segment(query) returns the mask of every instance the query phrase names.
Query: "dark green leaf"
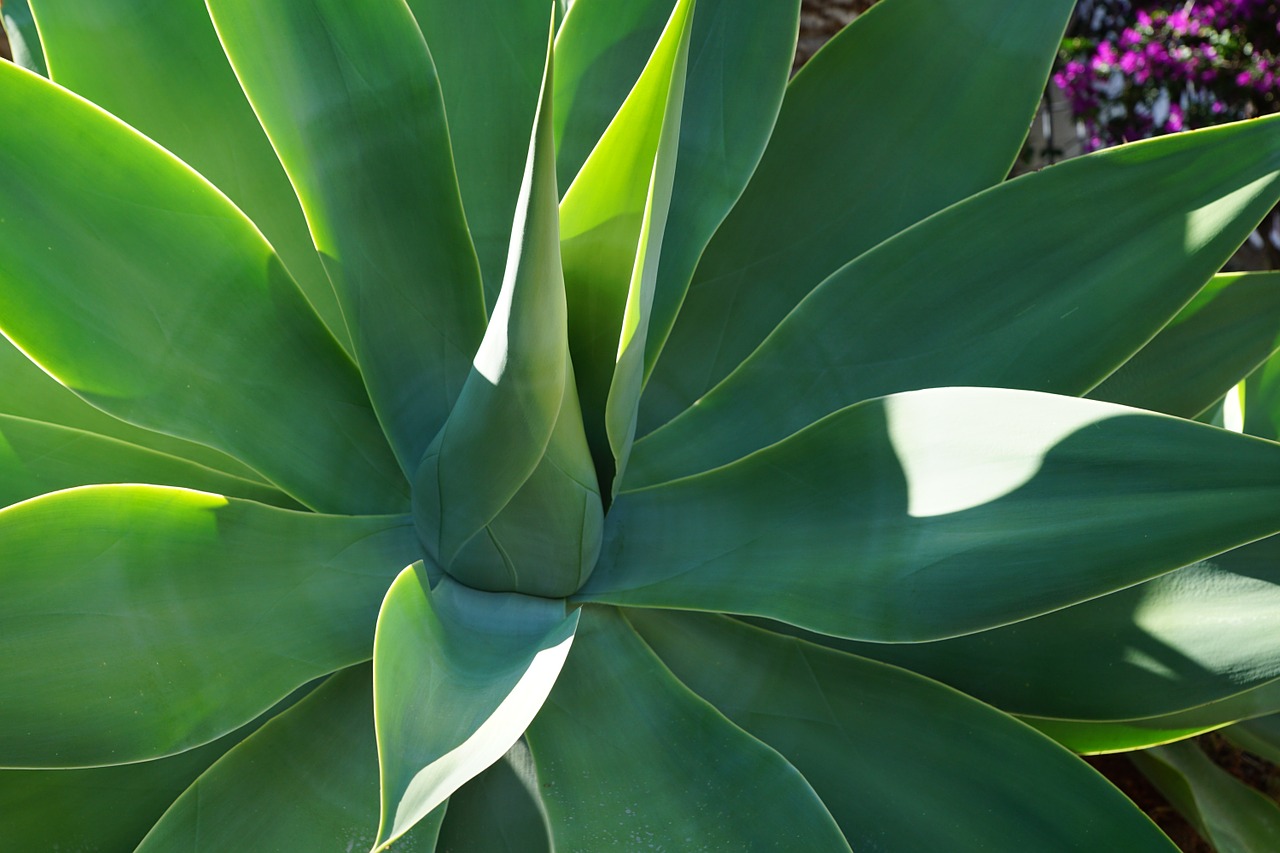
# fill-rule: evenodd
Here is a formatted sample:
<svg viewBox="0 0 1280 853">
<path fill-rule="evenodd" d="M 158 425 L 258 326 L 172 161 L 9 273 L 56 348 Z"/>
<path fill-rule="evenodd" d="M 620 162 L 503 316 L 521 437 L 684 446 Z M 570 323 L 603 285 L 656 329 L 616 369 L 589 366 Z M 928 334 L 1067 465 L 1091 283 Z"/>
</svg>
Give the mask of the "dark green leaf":
<svg viewBox="0 0 1280 853">
<path fill-rule="evenodd" d="M 1164 137 L 1071 160 L 999 186 L 953 206 L 889 240 L 839 270 L 808 295 L 746 361 L 685 413 L 637 443 L 625 488 L 636 488 L 704 471 L 776 442 L 832 411 L 868 398 L 926 387 L 969 385 L 1021 388 L 1073 395 L 1087 392 L 1153 337 L 1221 266 L 1280 195 L 1280 116 L 1265 120 Z M 738 317 L 747 304 L 736 290 L 718 303 L 726 319 Z M 709 325 L 702 340 L 719 340 Z"/>
<path fill-rule="evenodd" d="M 8 39 L 13 60 L 18 65 L 42 76 L 48 76 L 40 38 L 27 0 L 9 0 L 4 6 L 0 19 Z"/>
<path fill-rule="evenodd" d="M 233 850 L 248 853 L 356 853 L 372 847 L 378 817 L 378 769 L 368 666 L 358 666 L 339 672 L 304 700 L 271 721 L 224 756 L 197 780 L 172 806 L 139 847 L 137 853 L 226 853 Z M 395 853 L 432 853 L 444 808 L 399 841 Z"/>
<path fill-rule="evenodd" d="M 1169 850 L 1168 843 L 1129 801 L 1071 754 L 1008 717 L 964 695 L 915 674 L 778 635 L 717 616 L 633 611 L 628 615 L 646 641 L 682 681 L 745 730 L 778 750 L 804 774 L 834 815 L 854 849 L 919 851 L 960 849 L 1000 851 Z M 928 803 L 928 819 L 921 819 L 921 803 Z"/>
<path fill-rule="evenodd" d="M 269 3 L 252 0 L 209 0 L 208 5 L 227 54 L 297 191 L 314 240 L 336 290 L 371 399 L 404 471 L 411 476 L 460 392 L 484 329 L 485 311 L 480 273 L 459 196 L 441 93 L 429 51 L 408 6 L 402 2 L 353 3 L 348 0 L 291 0 Z"/>
<path fill-rule="evenodd" d="M 1280 530 L 1280 446 L 1206 426 L 1093 401 L 1014 390 L 953 388 L 903 393 L 846 408 L 778 444 L 705 474 L 619 495 L 608 516 L 602 559 L 580 598 L 590 601 L 767 616 L 828 634 L 875 641 L 922 641 L 969 633 L 1023 619 L 1120 589 Z"/>
<path fill-rule="evenodd" d="M 887 0 L 866 13 L 825 46 L 791 82 L 768 147 L 745 192 L 707 248 L 646 395 L 642 435 L 675 416 L 734 369 L 807 293 L 848 261 L 930 214 L 1002 180 L 1021 148 L 1073 3 L 1069 0 Z M 1018 217 L 1029 220 L 1053 211 L 1058 203 L 1038 197 L 1030 218 L 1020 206 Z M 903 296 L 916 310 L 934 302 Z M 963 45 L 963 63 L 945 45 Z M 790 26 L 786 8 L 776 26 Z M 908 337 L 902 330 L 885 329 L 891 337 Z M 844 322 L 858 315 L 845 313 L 834 319 Z M 975 247 L 969 258 L 983 258 L 983 251 Z M 1073 231 L 1056 229 L 1054 240 Z"/>
<path fill-rule="evenodd" d="M 534 765 L 527 746 L 522 740 L 500 761 L 469 782 L 451 796 L 437 845 L 437 853 L 553 853 Z"/>
<path fill-rule="evenodd" d="M 527 733 L 557 850 L 583 851 L 612 849 L 733 850 L 849 851 L 848 846 L 825 807 L 803 777 L 778 754 L 736 727 L 677 681 L 614 610 L 590 607 L 583 617 L 575 650 L 549 700 Z"/>
</svg>

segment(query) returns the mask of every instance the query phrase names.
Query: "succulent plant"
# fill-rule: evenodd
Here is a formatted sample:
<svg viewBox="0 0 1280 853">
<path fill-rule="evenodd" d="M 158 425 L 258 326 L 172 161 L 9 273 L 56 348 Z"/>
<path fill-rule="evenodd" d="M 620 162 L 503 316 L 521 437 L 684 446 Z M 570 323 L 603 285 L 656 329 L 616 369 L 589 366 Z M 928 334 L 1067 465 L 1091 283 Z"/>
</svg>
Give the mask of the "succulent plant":
<svg viewBox="0 0 1280 853">
<path fill-rule="evenodd" d="M 1067 0 L 884 0 L 842 32 L 789 82 L 800 0 L 577 0 L 567 10 L 539 0 L 206 0 L 32 1 L 50 80 L 9 65 L 0 74 L 0 359 L 0 837 L 12 849 L 410 851 L 1172 849 L 1126 798 L 1050 736 L 1080 751 L 1141 747 L 1280 708 L 1263 694 L 1275 673 L 1273 630 L 1208 609 L 1268 600 L 1267 537 L 1280 529 L 1280 447 L 1195 420 L 1274 350 L 1274 279 L 1214 275 L 1280 195 L 1280 122 L 1263 119 L 1111 149 L 1007 182 L 1072 6 Z M 963 65 L 935 48 L 963 44 Z"/>
</svg>

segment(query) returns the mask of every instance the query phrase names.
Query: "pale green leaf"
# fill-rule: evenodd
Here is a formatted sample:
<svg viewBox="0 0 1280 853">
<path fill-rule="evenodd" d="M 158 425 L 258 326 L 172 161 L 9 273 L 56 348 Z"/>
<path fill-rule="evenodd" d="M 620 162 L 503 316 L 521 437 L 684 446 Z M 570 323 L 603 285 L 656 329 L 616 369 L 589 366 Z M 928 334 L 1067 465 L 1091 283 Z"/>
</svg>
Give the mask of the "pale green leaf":
<svg viewBox="0 0 1280 853">
<path fill-rule="evenodd" d="M 1169 850 L 1169 844 L 1128 800 L 1075 757 L 1014 720 L 958 692 L 914 674 L 714 616 L 631 611 L 627 617 L 678 678 L 741 727 L 779 751 L 803 773 L 831 811 L 855 850 L 990 850 L 994 851 Z M 929 804 L 927 819 L 921 819 L 921 802 Z"/>
<path fill-rule="evenodd" d="M 1237 746 L 1276 764 L 1280 764 L 1280 714 L 1270 714 L 1239 723 L 1223 730 L 1221 734 Z"/>
<path fill-rule="evenodd" d="M 954 388 L 908 392 L 848 407 L 772 447 L 705 474 L 619 495 L 608 516 L 601 561 L 580 599 L 625 605 L 696 609 L 765 616 L 836 636 L 877 641 L 922 641 L 969 633 L 1034 616 L 1128 586 L 1280 530 L 1280 446 L 1167 416 L 1091 401 L 1015 390 Z"/>
<path fill-rule="evenodd" d="M 859 17 L 815 55 L 789 85 L 768 146 L 746 190 L 705 250 L 663 354 L 653 371 L 642 412 L 641 435 L 677 415 L 738 366 L 804 296 L 845 263 L 932 213 L 1003 180 L 1021 148 L 1073 4 L 1070 0 L 886 0 Z M 1057 203 L 1038 198 L 1033 208 L 1039 213 L 1053 213 Z M 963 45 L 963 63 L 943 45 Z M 934 302 L 903 296 L 916 310 Z M 894 327 L 885 334 L 905 339 L 910 336 Z M 776 25 L 788 26 L 788 8 Z"/>
<path fill-rule="evenodd" d="M 391 850 L 395 841 L 444 802 L 456 790 L 504 755 L 517 741 L 546 699 L 569 653 L 579 614 L 566 615 L 562 601 L 515 594 L 477 592 L 445 577 L 430 593 L 421 566 L 405 569 L 390 588 L 380 613 L 374 648 L 374 705 L 381 770 L 382 808 L 377 850 Z"/>
<path fill-rule="evenodd" d="M 261 234 L 222 194 L 149 140 L 63 89 L 6 63 L 0 67 L 0 264 L 0 330 L 51 375 L 99 408 L 131 422 L 216 447 L 243 461 L 309 507 L 332 512 L 389 512 L 405 507 L 407 486 L 384 440 L 355 367 L 315 315 Z"/>
<path fill-rule="evenodd" d="M 441 93 L 428 48 L 407 5 L 400 1 L 294 0 L 261 4 L 255 0 L 209 0 L 208 6 L 230 61 L 291 179 L 341 305 L 370 397 L 405 473 L 412 475 L 459 393 L 484 330 L 485 311 L 480 273 L 459 196 Z"/>
<path fill-rule="evenodd" d="M 396 568 L 418 559 L 416 538 L 407 516 L 347 517 L 293 512 L 205 493 L 152 486 L 93 486 L 45 496 L 0 510 L 0 550 L 7 556 L 0 570 L 5 593 L 0 599 L 0 657 L 8 662 L 0 707 L 0 767 L 78 767 L 122 763 L 164 756 L 208 742 L 247 722 L 304 682 L 370 657 L 377 609 Z"/>
<path fill-rule="evenodd" d="M 840 407 L 889 393 L 952 385 L 1008 387 L 1075 395 L 1088 391 L 1145 344 L 1200 290 L 1280 196 L 1280 116 L 1264 120 L 1163 137 L 1078 158 L 1003 184 L 953 206 L 890 239 L 837 271 L 804 299 L 745 362 L 684 414 L 637 442 L 624 488 L 634 488 L 708 470 L 779 440 Z M 727 320 L 746 308 L 736 290 L 719 303 Z M 704 341 L 717 341 L 715 329 L 706 328 Z"/>
<path fill-rule="evenodd" d="M 827 810 L 801 774 L 774 751 L 739 729 L 677 681 L 614 610 L 589 607 L 584 614 L 576 647 L 548 702 L 527 733 L 557 850 L 645 849 L 754 851 L 758 850 L 849 851 L 848 846 Z"/>
<path fill-rule="evenodd" d="M 623 339 L 624 319 L 655 168 L 655 160 L 668 116 L 668 104 L 680 104 L 680 87 L 669 100 L 675 76 L 683 78 L 694 0 L 679 1 L 642 75 L 567 191 L 560 206 L 561 248 L 568 305 L 569 338 L 585 420 L 586 432 L 598 468 L 612 455 L 605 427 L 605 407 Z"/>
</svg>

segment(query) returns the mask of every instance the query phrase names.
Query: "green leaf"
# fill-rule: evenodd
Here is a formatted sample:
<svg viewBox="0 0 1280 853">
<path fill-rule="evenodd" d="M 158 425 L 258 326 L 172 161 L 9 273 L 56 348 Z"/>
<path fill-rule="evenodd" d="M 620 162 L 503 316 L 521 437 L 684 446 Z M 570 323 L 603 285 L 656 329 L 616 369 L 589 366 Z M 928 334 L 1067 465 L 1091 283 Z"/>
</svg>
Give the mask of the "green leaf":
<svg viewBox="0 0 1280 853">
<path fill-rule="evenodd" d="M 562 596 L 578 588 L 598 550 L 598 534 L 585 554 L 577 542 L 584 532 L 583 507 L 600 504 L 593 465 L 582 428 L 569 357 L 564 283 L 560 265 L 558 211 L 550 117 L 553 68 L 549 33 L 545 77 L 512 236 L 506 277 L 489 324 L 458 402 L 424 458 L 415 478 L 415 520 L 430 558 L 474 587 Z M 528 525 L 507 525 L 506 519 L 490 525 L 524 488 L 535 499 Z M 455 561 L 470 539 L 487 528 L 479 537 L 483 545 L 492 537 L 501 553 L 476 556 L 474 546 L 456 566 Z M 524 547 L 529 539 L 562 547 L 563 553 L 537 554 Z"/>
<path fill-rule="evenodd" d="M 826 641 L 845 651 L 902 666 L 944 682 L 1009 712 L 1038 716 L 1103 721 L 1167 715 L 1228 697 L 1280 677 L 1280 638 L 1274 628 L 1280 618 L 1280 537 L 1270 537 L 1131 587 L 1032 619 L 987 631 L 933 643 L 890 644 Z"/>
<path fill-rule="evenodd" d="M 566 193 L 560 207 L 561 248 L 568 305 L 569 339 L 585 421 L 586 433 L 599 470 L 612 453 L 605 425 L 606 403 L 618 358 L 630 339 L 623 321 L 636 269 L 644 265 L 637 249 L 643 233 L 660 141 L 675 134 L 680 118 L 670 110 L 679 107 L 694 0 L 679 0 L 645 70 Z M 632 327 L 640 320 L 631 310 Z M 667 126 L 668 120 L 677 123 L 676 129 Z"/>
<path fill-rule="evenodd" d="M 554 127 L 557 157 L 557 179 L 562 189 L 569 187 L 599 141 L 643 71 L 673 11 L 676 0 L 637 0 L 623 4 L 605 0 L 574 0 L 556 36 L 555 51 L 558 70 L 554 95 L 555 110 Z"/>
<path fill-rule="evenodd" d="M 77 429 L 100 436 L 112 438 L 194 462 L 240 478 L 265 483 L 259 474 L 231 457 L 212 448 L 142 428 L 118 419 L 91 405 L 48 375 L 4 338 L 0 336 L 0 373 L 5 379 L 0 385 L 0 413 Z"/>
<path fill-rule="evenodd" d="M 1220 853 L 1268 853 L 1280 847 L 1280 806 L 1261 793 L 1245 785 L 1220 768 L 1194 743 L 1185 742 L 1151 749 L 1131 756 L 1134 763 Z"/>
<path fill-rule="evenodd" d="M 0 838 L 17 850 L 133 850 L 174 800 L 217 759 L 275 715 L 291 706 L 310 690 L 305 686 L 251 723 L 211 743 L 166 758 L 134 764 L 74 770 L 0 770 Z"/>
<path fill-rule="evenodd" d="M 1221 266 L 1280 195 L 1280 116 L 1265 120 L 1164 137 L 1075 159 L 1001 185 L 951 207 L 878 246 L 836 272 L 805 298 L 750 357 L 689 410 L 637 443 L 625 488 L 636 488 L 707 470 L 780 440 L 840 407 L 889 393 L 952 385 L 1012 387 L 1078 396 L 1093 387 L 1155 335 Z M 718 303 L 726 318 L 737 318 L 745 297 L 737 292 Z M 718 340 L 711 326 L 702 331 L 707 341 Z"/>
<path fill-rule="evenodd" d="M 459 195 L 441 93 L 429 51 L 408 6 L 401 2 L 353 3 L 342 0 L 295 0 L 266 4 L 250 0 L 209 0 L 208 5 L 229 59 L 295 187 L 316 244 L 335 287 L 370 396 L 405 473 L 412 475 L 459 393 L 484 330 L 485 310 L 480 274 Z"/>
<path fill-rule="evenodd" d="M 370 657 L 376 610 L 391 577 L 386 569 L 418 559 L 415 537 L 407 517 L 348 517 L 298 513 L 210 494 L 151 486 L 92 486 L 42 497 L 0 510 L 0 548 L 7 557 L 0 570 L 6 594 L 0 599 L 0 657 L 9 662 L 0 707 L 0 767 L 78 767 L 123 763 L 164 756 L 208 742 L 253 718 L 302 683 Z"/>
<path fill-rule="evenodd" d="M 437 844 L 437 853 L 552 853 L 551 843 L 533 761 L 526 744 L 522 740 L 501 760 L 470 781 L 450 797 L 448 807 Z"/>
<path fill-rule="evenodd" d="M 445 578 L 430 593 L 421 566 L 405 569 L 388 591 L 379 619 L 374 649 L 374 704 L 381 770 L 382 810 L 376 850 L 390 850 L 394 841 L 443 803 L 454 791 L 499 759 L 517 742 L 546 699 L 568 655 L 578 621 L 577 611 L 566 618 L 564 602 L 522 595 L 479 592 Z"/>
<path fill-rule="evenodd" d="M 224 196 L 155 144 L 70 93 L 6 63 L 0 67 L 0 234 L 0 331 L 50 374 L 100 409 L 143 426 L 211 445 L 243 461 L 309 507 L 336 512 L 399 512 L 406 503 L 407 486 L 386 446 L 355 367 L 317 319 L 261 234 Z"/>
<path fill-rule="evenodd" d="M 854 849 L 909 850 L 1000 850 L 1073 851 L 1090 849 L 1169 850 L 1168 842 L 1127 799 L 1071 754 L 1008 717 L 960 693 L 912 673 L 781 636 L 718 616 L 632 611 L 627 617 L 678 678 L 746 731 L 778 750 L 804 774 L 833 814 Z M 921 820 L 921 803 L 928 803 L 928 820 Z"/>
<path fill-rule="evenodd" d="M 1274 441 L 1280 440 L 1280 354 L 1274 354 L 1245 379 L 1242 399 L 1243 432 Z"/>
<path fill-rule="evenodd" d="M 1280 764 L 1280 714 L 1272 714 L 1241 722 L 1222 730 L 1221 734 L 1238 747 L 1261 757 L 1273 763 Z"/>
<path fill-rule="evenodd" d="M 1209 408 L 1280 347 L 1280 272 L 1227 273 L 1216 276 L 1155 338 L 1086 396 L 1093 398 L 1193 418 Z"/>
<path fill-rule="evenodd" d="M 667 230 L 677 162 L 677 149 L 680 139 L 691 24 L 686 23 L 671 69 L 653 162 L 623 315 L 616 359 L 605 405 L 605 431 L 612 456 L 614 477 L 612 487 L 615 494 L 626 467 L 635 434 L 639 402 L 645 375 L 645 356 L 662 248 Z"/>
<path fill-rule="evenodd" d="M 223 853 L 227 851 L 314 851 L 318 853 L 350 853 L 371 847 L 378 813 L 378 771 L 368 666 L 358 666 L 339 672 L 303 701 L 272 720 L 213 765 L 170 808 L 140 846 L 137 853 Z M 420 824 L 396 846 L 397 853 L 432 853 L 444 808 Z"/>
<path fill-rule="evenodd" d="M 188 163 L 232 199 L 263 232 L 330 331 L 349 348 L 346 328 L 331 285 L 317 255 L 288 179 L 255 117 L 223 53 L 203 2 L 150 0 L 34 0 L 53 79 L 130 124 Z"/>
<path fill-rule="evenodd" d="M 707 473 L 619 496 L 608 515 L 601 561 L 579 599 L 613 604 L 697 609 L 763 616 L 846 638 L 894 642 L 939 639 L 1006 624 L 1108 593 L 1280 530 L 1275 498 L 1280 498 L 1280 447 L 1187 421 L 1092 401 L 1014 390 L 953 388 L 908 392 L 848 407 L 772 447 Z"/>
<path fill-rule="evenodd" d="M 549 18 L 549 3 L 542 0 L 472 0 L 463 4 L 446 0 L 408 0 L 430 50 L 442 90 L 460 192 L 469 228 L 479 259 L 490 309 L 494 305 L 502 282 L 512 221 L 520 192 L 527 151 L 524 142 L 534 122 L 546 46 L 542 36 Z"/>
<path fill-rule="evenodd" d="M 49 77 L 46 65 L 40 37 L 27 0 L 9 0 L 4 6 L 0 19 L 8 39 L 14 63 L 41 76 Z"/>
<path fill-rule="evenodd" d="M 710 239 L 734 205 L 760 161 L 777 118 L 794 57 L 800 8 L 799 0 L 700 0 L 693 19 L 677 160 L 669 217 L 665 230 L 645 351 L 645 378 L 649 375 L 679 312 L 694 271 Z"/>
<path fill-rule="evenodd" d="M 706 249 L 646 394 L 641 435 L 675 416 L 733 370 L 808 292 L 852 258 L 938 210 L 1001 181 L 1019 153 L 1073 4 L 1070 0 L 1029 3 L 1005 0 L 890 0 L 861 15 L 822 49 L 791 82 L 767 148 L 745 192 Z M 964 44 L 965 62 L 938 46 Z M 1038 197 L 1033 209 L 1050 213 L 1058 204 Z M 934 301 L 909 299 L 915 310 Z M 890 338 L 903 334 L 895 328 L 884 330 Z M 977 249 L 965 259 L 984 257 Z M 841 322 L 858 315 L 840 314 Z"/>
<path fill-rule="evenodd" d="M 576 647 L 549 700 L 527 733 L 551 825 L 556 850 L 643 849 L 649 845 L 664 849 L 849 851 L 848 846 L 825 807 L 803 777 L 777 753 L 740 730 L 678 682 L 615 611 L 589 607 L 583 618 Z"/>
<path fill-rule="evenodd" d="M 302 509 L 299 505 L 274 488 L 219 472 L 185 460 L 90 433 L 40 422 L 0 415 L 0 508 L 47 493 L 84 485 L 108 483 L 142 483 L 180 487 L 233 496 L 292 509 Z"/>
</svg>

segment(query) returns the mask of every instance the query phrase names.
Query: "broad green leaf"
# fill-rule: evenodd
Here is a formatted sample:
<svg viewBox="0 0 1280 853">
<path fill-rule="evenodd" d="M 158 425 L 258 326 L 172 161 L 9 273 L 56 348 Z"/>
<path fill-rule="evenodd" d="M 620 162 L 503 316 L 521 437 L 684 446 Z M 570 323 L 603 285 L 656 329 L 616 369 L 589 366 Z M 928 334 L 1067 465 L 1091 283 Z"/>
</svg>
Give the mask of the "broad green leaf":
<svg viewBox="0 0 1280 853">
<path fill-rule="evenodd" d="M 547 42 L 542 37 L 549 19 L 549 3 L 539 0 L 470 0 L 464 4 L 447 0 L 408 0 L 430 50 L 443 94 L 461 198 L 479 260 L 490 309 L 494 305 L 503 279 L 512 220 L 516 210 L 527 154 L 525 140 L 533 125 Z"/>
<path fill-rule="evenodd" d="M 381 772 L 382 810 L 376 850 L 390 850 L 395 841 L 444 802 L 457 789 L 499 759 L 515 744 L 544 703 L 570 651 L 579 613 L 566 616 L 563 601 L 513 594 L 479 592 L 445 578 L 430 593 L 420 566 L 405 569 L 390 588 L 380 613 L 374 647 L 374 704 Z"/>
<path fill-rule="evenodd" d="M 1185 742 L 1151 749 L 1132 756 L 1132 760 L 1147 777 L 1219 853 L 1269 853 L 1280 847 L 1280 807 L 1271 799 L 1234 778 L 1215 764 L 1195 743 Z"/>
<path fill-rule="evenodd" d="M 1039 716 L 1102 721 L 1165 715 L 1213 702 L 1280 678 L 1280 637 L 1274 628 L 1280 619 L 1280 537 L 1272 536 L 1143 583 L 1045 615 L 987 631 L 933 643 L 890 644 L 826 641 L 845 651 L 902 666 L 944 682 L 1008 712 Z"/>
<path fill-rule="evenodd" d="M 115 115 L 174 153 L 230 197 L 263 232 L 330 331 L 349 348 L 346 327 L 289 181 L 250 107 L 224 55 L 203 2 L 189 0 L 33 0 L 53 80 Z"/>
<path fill-rule="evenodd" d="M 1265 120 L 1164 137 L 1075 159 L 1001 185 L 955 205 L 883 243 L 840 269 L 807 296 L 743 363 L 689 410 L 637 443 L 625 489 L 662 482 L 722 465 L 781 439 L 840 407 L 889 393 L 949 385 L 1008 386 L 1077 396 L 1089 390 L 1152 338 L 1203 286 L 1280 196 L 1280 116 Z M 746 305 L 738 291 L 720 307 Z M 707 327 L 705 341 L 717 341 L 716 329 Z"/>
<path fill-rule="evenodd" d="M 302 509 L 299 505 L 274 488 L 219 472 L 182 459 L 78 430 L 0 414 L 0 508 L 47 493 L 84 485 L 111 483 L 141 483 L 187 488 L 233 496 L 292 509 Z"/>
<path fill-rule="evenodd" d="M 676 680 L 617 613 L 609 609 L 589 608 L 583 617 L 575 649 L 550 698 L 527 733 L 557 850 L 654 849 L 754 851 L 758 850 L 849 851 L 848 846 L 822 802 L 798 771 L 771 749 L 739 729 Z"/>
<path fill-rule="evenodd" d="M 437 843 L 437 853 L 553 853 L 534 765 L 527 746 L 522 740 L 501 760 L 470 781 L 451 796 Z"/>
<path fill-rule="evenodd" d="M 776 749 L 803 773 L 827 805 L 854 849 L 913 850 L 1074 851 L 1092 849 L 1169 850 L 1168 842 L 1128 800 L 1075 757 L 1016 721 L 960 693 L 912 673 L 761 630 L 718 616 L 633 611 L 627 615 L 645 640 L 682 681 L 745 730 Z M 921 802 L 929 804 L 927 819 L 921 820 Z"/>
<path fill-rule="evenodd" d="M 103 410 L 140 425 L 211 445 L 243 461 L 309 507 L 332 512 L 399 512 L 406 503 L 407 485 L 386 446 L 355 367 L 318 320 L 260 233 L 221 193 L 149 140 L 63 89 L 6 63 L 0 67 L 0 276 L 0 331 L 61 383 Z"/>
<path fill-rule="evenodd" d="M 633 279 L 651 186 L 654 182 L 655 160 L 668 118 L 678 122 L 668 109 L 673 102 L 678 107 L 695 0 L 679 0 L 644 71 L 564 196 L 560 209 L 561 249 L 568 306 L 569 339 L 588 438 L 598 470 L 612 454 L 604 423 L 606 403 L 620 351 L 630 283 Z"/>
<path fill-rule="evenodd" d="M 45 851 L 133 850 L 176 798 L 217 759 L 267 721 L 297 701 L 309 688 L 304 687 L 251 723 L 204 746 L 161 759 L 133 764 L 73 770 L 0 770 L 0 838 L 13 850 Z"/>
<path fill-rule="evenodd" d="M 302 683 L 370 657 L 377 609 L 394 569 L 418 559 L 416 541 L 407 516 L 347 517 L 293 512 L 205 493 L 152 486 L 94 486 L 52 494 L 0 510 L 0 551 L 7 555 L 0 572 L 5 593 L 0 599 L 0 657 L 8 662 L 0 709 L 0 767 L 79 767 L 123 763 L 164 756 L 208 742 L 245 723 Z"/>
<path fill-rule="evenodd" d="M 604 521 L 603 507 L 583 428 L 578 400 L 570 370 L 560 413 L 545 454 L 531 476 L 496 517 L 464 546 L 448 570 L 474 587 L 494 591 L 513 591 L 560 599 L 581 588 L 596 564 L 601 545 Z"/>
<path fill-rule="evenodd" d="M 764 450 L 705 474 L 619 495 L 608 516 L 601 560 L 579 599 L 613 604 L 707 610 L 765 616 L 831 635 L 874 641 L 924 641 L 969 633 L 1027 618 L 1125 587 L 1280 530 L 1280 446 L 1214 428 L 1099 402 L 1005 389 L 950 388 L 910 392 L 851 406 Z"/>
<path fill-rule="evenodd" d="M 625 469 L 635 434 L 638 409 L 645 373 L 645 355 L 664 239 L 667 229 L 677 162 L 677 150 L 681 132 L 685 86 L 691 24 L 685 24 L 686 36 L 679 41 L 672 64 L 660 126 L 627 293 L 612 378 L 607 392 L 605 410 L 605 431 L 612 457 L 614 495 Z"/>
<path fill-rule="evenodd" d="M 373 845 L 378 813 L 378 770 L 368 667 L 358 666 L 341 671 L 291 709 L 266 724 L 207 770 L 171 807 L 139 847 L 137 853 L 200 853 L 302 851 L 309 853 L 359 853 Z M 398 842 L 395 853 L 432 853 L 443 808 Z"/>
<path fill-rule="evenodd" d="M 734 369 L 807 293 L 848 261 L 932 213 L 1001 181 L 1019 153 L 1073 4 L 1070 0 L 887 0 L 862 15 L 824 47 L 791 81 L 769 143 L 749 185 L 706 249 L 646 394 L 641 435 L 674 417 Z M 964 44 L 964 63 L 938 46 Z M 1035 210 L 1052 212 L 1058 204 L 1038 197 Z M 889 337 L 908 337 L 906 330 L 885 329 Z M 903 296 L 918 310 L 929 303 Z M 984 257 L 977 248 L 964 259 Z"/>
<path fill-rule="evenodd" d="M 545 77 L 512 235 L 506 277 L 485 334 L 458 402 L 417 470 L 415 516 L 421 538 L 431 559 L 474 587 L 562 596 L 577 589 L 590 564 L 583 564 L 583 550 L 574 543 L 584 532 L 583 507 L 591 501 L 600 506 L 593 465 L 583 432 L 569 357 L 564 283 L 560 265 L 558 211 L 550 117 L 553 72 L 549 33 Z M 504 522 L 492 523 L 522 490 L 530 490 L 535 504 L 528 524 L 508 529 Z M 476 534 L 484 545 L 492 536 L 500 553 L 486 555 L 490 559 L 473 559 L 474 547 L 459 563 L 455 559 Z M 569 549 L 553 555 L 532 553 L 524 546 L 528 539 Z M 572 584 L 556 590 L 556 580 L 564 575 Z M 589 555 L 594 559 L 597 536 Z M 535 559 L 550 556 L 545 564 Z"/>
<path fill-rule="evenodd" d="M 1245 433 L 1280 442 L 1280 354 L 1274 354 L 1245 379 L 1241 410 L 1243 417 L 1242 427 Z"/>
<path fill-rule="evenodd" d="M 1220 728 L 1223 723 L 1197 725 L 1178 720 L 1174 714 L 1172 718 L 1154 718 L 1150 720 L 1104 722 L 1026 717 L 1018 718 L 1073 752 L 1084 755 L 1108 754 L 1149 748 L 1200 735 Z"/>
<path fill-rule="evenodd" d="M 1280 714 L 1271 714 L 1235 724 L 1220 733 L 1236 746 L 1276 764 L 1280 764 Z"/>
<path fill-rule="evenodd" d="M 1188 418 L 1204 412 L 1280 347 L 1280 272 L 1219 274 L 1148 344 L 1086 396 Z"/>
<path fill-rule="evenodd" d="M 637 0 L 623 4 L 607 0 L 574 0 L 556 36 L 555 49 L 558 70 L 554 95 L 555 109 L 554 125 L 556 145 L 558 183 L 563 190 L 569 187 L 611 122 L 644 69 L 673 11 L 676 0 Z"/>
<path fill-rule="evenodd" d="M 48 76 L 41 40 L 27 0 L 7 0 L 0 14 L 0 20 L 8 40 L 14 63 L 28 70 L 46 77 Z"/>
<path fill-rule="evenodd" d="M 292 181 L 341 305 L 369 394 L 404 471 L 411 476 L 461 390 L 484 330 L 485 310 L 480 273 L 459 196 L 442 99 L 431 56 L 408 6 L 398 0 L 288 0 L 264 4 L 253 0 L 207 0 L 213 20 L 233 67 Z"/>
<path fill-rule="evenodd" d="M 0 375 L 5 379 L 0 385 L 0 413 L 72 428 L 115 439 L 184 459 L 245 479 L 266 483 L 259 474 L 231 457 L 212 448 L 142 428 L 118 419 L 91 405 L 48 375 L 8 341 L 0 336 Z"/>
</svg>

